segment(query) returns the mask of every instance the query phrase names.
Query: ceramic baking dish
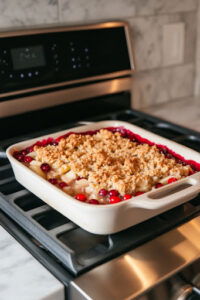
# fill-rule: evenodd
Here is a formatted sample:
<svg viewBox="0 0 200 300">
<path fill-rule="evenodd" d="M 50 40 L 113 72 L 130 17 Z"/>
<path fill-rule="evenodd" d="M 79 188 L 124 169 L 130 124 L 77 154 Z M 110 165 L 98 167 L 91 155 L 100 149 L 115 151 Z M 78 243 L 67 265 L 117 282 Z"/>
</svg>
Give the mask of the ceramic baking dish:
<svg viewBox="0 0 200 300">
<path fill-rule="evenodd" d="M 49 136 L 37 137 L 38 138 L 18 143 L 7 148 L 7 155 L 13 169 L 16 178 L 21 184 L 56 210 L 89 232 L 97 234 L 109 234 L 117 232 L 141 222 L 190 200 L 200 192 L 200 171 L 192 175 L 176 182 L 155 190 L 152 190 L 129 200 L 114 204 L 102 205 L 94 205 L 81 202 L 73 198 L 38 175 L 18 161 L 12 156 L 13 152 L 23 149 L 31 145 L 35 142 Z M 117 121 L 103 121 L 59 132 L 49 135 L 56 138 L 70 131 L 77 132 L 81 132 L 108 127 L 123 127 L 155 143 L 167 146 L 168 148 L 181 155 L 187 160 L 193 160 L 200 164 L 200 154 L 195 151 L 136 126 L 125 122 Z"/>
</svg>

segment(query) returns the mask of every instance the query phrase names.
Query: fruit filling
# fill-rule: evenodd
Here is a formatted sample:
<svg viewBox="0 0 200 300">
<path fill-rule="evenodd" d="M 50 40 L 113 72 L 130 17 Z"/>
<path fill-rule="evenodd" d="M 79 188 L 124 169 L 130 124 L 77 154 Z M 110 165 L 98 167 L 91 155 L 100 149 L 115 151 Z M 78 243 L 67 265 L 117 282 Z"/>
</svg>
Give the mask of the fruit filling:
<svg viewBox="0 0 200 300">
<path fill-rule="evenodd" d="M 77 200 L 83 202 L 95 205 L 100 204 L 113 204 L 131 199 L 151 190 L 160 188 L 167 184 L 172 184 L 185 177 L 191 175 L 200 170 L 200 165 L 192 161 L 187 161 L 182 157 L 169 149 L 165 146 L 157 145 L 122 127 L 114 127 L 80 133 L 70 132 L 56 139 L 50 138 L 37 142 L 25 149 L 12 153 L 16 159 L 47 180 L 52 184 Z"/>
</svg>

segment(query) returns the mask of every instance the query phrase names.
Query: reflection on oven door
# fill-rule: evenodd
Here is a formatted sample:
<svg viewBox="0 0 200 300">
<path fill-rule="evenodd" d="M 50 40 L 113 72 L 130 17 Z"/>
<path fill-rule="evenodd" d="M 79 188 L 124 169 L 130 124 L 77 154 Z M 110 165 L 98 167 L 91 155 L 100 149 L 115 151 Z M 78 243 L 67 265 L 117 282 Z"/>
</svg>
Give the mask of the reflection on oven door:
<svg viewBox="0 0 200 300">
<path fill-rule="evenodd" d="M 176 275 L 170 278 L 156 286 L 151 290 L 144 295 L 137 297 L 137 300 L 200 300 L 200 259 L 191 265 L 187 267 Z"/>
</svg>

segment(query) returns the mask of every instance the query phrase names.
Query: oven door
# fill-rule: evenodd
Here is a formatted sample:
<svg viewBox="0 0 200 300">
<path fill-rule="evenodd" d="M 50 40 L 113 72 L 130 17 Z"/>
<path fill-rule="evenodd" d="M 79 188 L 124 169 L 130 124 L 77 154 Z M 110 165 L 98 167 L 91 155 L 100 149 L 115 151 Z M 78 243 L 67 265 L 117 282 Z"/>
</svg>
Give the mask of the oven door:
<svg viewBox="0 0 200 300">
<path fill-rule="evenodd" d="M 136 298 L 138 300 L 194 300 L 200 300 L 200 260 L 197 260 L 177 274 L 173 276 L 156 286 L 148 292 L 143 295 Z"/>
<path fill-rule="evenodd" d="M 199 241 L 200 231 L 200 215 L 190 221 L 146 243 L 141 246 L 118 257 L 80 276 L 70 283 L 69 298 L 79 300 L 88 299 L 100 300 L 104 299 L 117 300 L 128 300 L 132 299 L 143 300 L 200 300 L 200 245 Z"/>
</svg>

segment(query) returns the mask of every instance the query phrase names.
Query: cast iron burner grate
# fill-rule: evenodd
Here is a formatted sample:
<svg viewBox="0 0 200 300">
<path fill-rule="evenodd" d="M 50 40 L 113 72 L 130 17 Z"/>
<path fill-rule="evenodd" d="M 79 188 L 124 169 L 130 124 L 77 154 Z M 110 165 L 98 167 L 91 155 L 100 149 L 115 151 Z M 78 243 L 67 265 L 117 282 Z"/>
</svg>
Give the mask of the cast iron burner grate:
<svg viewBox="0 0 200 300">
<path fill-rule="evenodd" d="M 80 228 L 65 217 L 47 205 L 41 200 L 27 190 L 15 180 L 11 167 L 6 158 L 4 151 L 7 146 L 19 140 L 31 138 L 27 136 L 3 142 L 1 146 L 2 150 L 0 153 L 0 208 L 32 236 L 37 241 L 36 244 L 40 247 L 38 256 L 42 253 L 47 253 L 74 275 L 77 275 L 127 251 L 151 239 L 192 218 L 200 212 L 200 196 L 185 204 L 180 206 L 142 223 L 116 234 L 110 235 L 98 235 L 92 234 Z M 110 119 L 117 119 L 129 122 L 171 139 L 188 146 L 200 152 L 200 133 L 172 124 L 137 111 L 125 110 L 91 119 L 90 121 L 94 121 Z M 31 137 L 39 135 L 46 134 L 46 132 L 34 133 Z M 81 124 L 71 124 L 68 128 L 75 126 L 79 126 Z M 55 129 L 51 131 L 62 130 L 64 126 Z"/>
</svg>

